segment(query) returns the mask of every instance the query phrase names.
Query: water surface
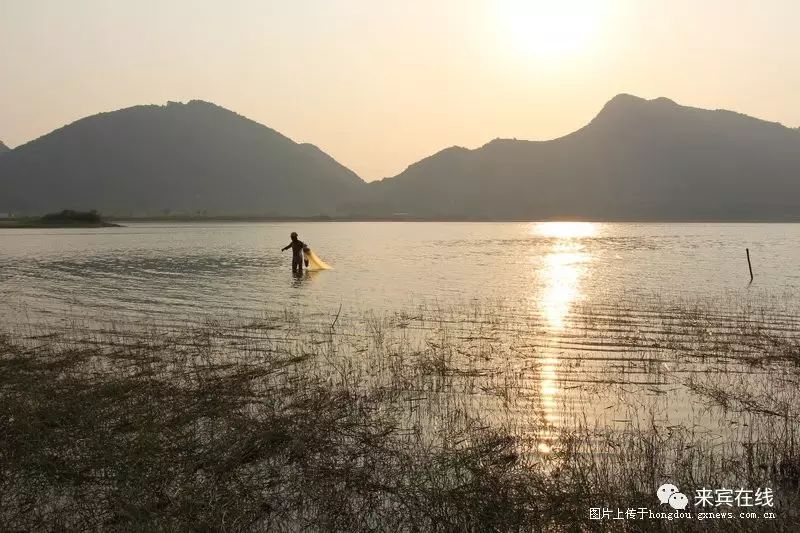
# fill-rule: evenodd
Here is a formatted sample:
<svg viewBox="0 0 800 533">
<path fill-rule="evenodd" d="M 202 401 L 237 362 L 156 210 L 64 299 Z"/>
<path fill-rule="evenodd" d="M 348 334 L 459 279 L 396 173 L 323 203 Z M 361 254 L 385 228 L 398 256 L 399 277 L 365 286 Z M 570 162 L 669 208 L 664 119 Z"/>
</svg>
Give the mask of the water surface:
<svg viewBox="0 0 800 533">
<path fill-rule="evenodd" d="M 514 299 L 522 310 L 544 314 L 553 327 L 562 326 L 575 302 L 604 302 L 631 295 L 718 296 L 733 293 L 743 297 L 758 291 L 793 295 L 800 287 L 800 224 L 616 224 L 594 223 L 361 223 L 132 224 L 125 228 L 0 230 L 0 314 L 4 321 L 61 320 L 71 317 L 188 317 L 210 314 L 250 314 L 285 306 L 321 310 L 395 309 L 426 302 L 448 303 L 491 298 Z M 309 273 L 299 278 L 291 276 L 289 252 L 280 252 L 294 230 L 335 270 Z M 750 248 L 757 281 L 750 287 L 745 249 Z"/>
<path fill-rule="evenodd" d="M 696 376 L 745 376 L 752 388 L 777 383 L 771 369 L 743 362 L 754 349 L 750 328 L 776 337 L 798 335 L 800 282 L 800 224 L 444 223 L 314 223 L 132 224 L 125 228 L 0 230 L 0 319 L 7 330 L 45 324 L 49 327 L 106 327 L 111 322 L 169 323 L 243 317 L 248 320 L 281 310 L 318 317 L 327 323 L 341 311 L 341 323 L 370 311 L 380 316 L 406 316 L 391 323 L 424 335 L 435 335 L 445 321 L 452 330 L 445 342 L 456 343 L 475 379 L 469 384 L 471 400 L 485 410 L 508 411 L 502 380 L 513 379 L 518 420 L 533 412 L 555 426 L 573 413 L 589 413 L 590 419 L 610 424 L 640 422 L 704 424 L 718 436 L 731 429 L 713 413 L 698 413 L 700 399 L 687 393 L 687 384 Z M 294 276 L 290 269 L 290 252 L 281 252 L 293 230 L 335 269 Z M 700 302 L 714 302 L 701 316 L 685 313 Z M 756 280 L 751 285 L 745 249 L 750 248 Z M 504 356 L 482 358 L 487 353 Z"/>
</svg>

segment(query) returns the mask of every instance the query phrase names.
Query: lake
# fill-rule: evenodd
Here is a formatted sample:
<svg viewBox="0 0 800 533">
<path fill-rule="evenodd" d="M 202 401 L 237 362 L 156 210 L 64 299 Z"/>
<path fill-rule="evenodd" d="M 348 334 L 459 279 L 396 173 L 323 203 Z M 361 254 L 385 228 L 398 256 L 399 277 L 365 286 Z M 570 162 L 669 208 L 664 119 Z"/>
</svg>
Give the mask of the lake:
<svg viewBox="0 0 800 533">
<path fill-rule="evenodd" d="M 334 319 L 364 329 L 363 314 L 396 317 L 387 324 L 417 331 L 422 347 L 445 321 L 454 329 L 447 341 L 473 351 L 504 353 L 504 365 L 513 369 L 515 391 L 533 391 L 534 400 L 516 402 L 517 409 L 534 409 L 551 424 L 577 412 L 608 424 L 629 423 L 646 412 L 663 424 L 701 422 L 711 431 L 725 431 L 713 412 L 697 414 L 700 397 L 686 394 L 696 376 L 746 376 L 750 385 L 761 387 L 775 370 L 743 364 L 751 351 L 770 349 L 752 344 L 749 330 L 755 327 L 764 338 L 796 338 L 800 325 L 800 224 L 686 224 L 562 222 L 520 223 L 238 223 L 136 224 L 110 229 L 0 230 L 0 317 L 6 329 L 83 327 L 101 328 L 113 323 L 171 324 L 226 319 L 247 319 L 283 312 L 310 316 L 327 325 Z M 280 252 L 294 230 L 333 270 L 292 275 L 290 252 Z M 484 391 L 498 389 L 496 362 L 475 363 L 473 357 L 468 364 L 473 375 L 492 376 L 475 386 Z M 745 249 L 749 247 L 756 279 L 751 285 Z M 482 398 L 481 409 L 500 407 Z M 731 384 L 717 379 L 715 386 L 728 389 Z"/>
<path fill-rule="evenodd" d="M 135 224 L 113 229 L 64 229 L 0 230 L 0 317 L 10 322 L 56 322 L 74 318 L 120 319 L 134 317 L 195 318 L 201 315 L 249 315 L 280 307 L 326 310 L 396 310 L 423 303 L 447 303 L 491 299 L 513 300 L 521 311 L 543 314 L 552 326 L 561 327 L 575 303 L 607 302 L 634 296 L 716 297 L 733 294 L 744 299 L 762 291 L 791 296 L 800 290 L 800 224 L 481 223 L 249 223 Z M 289 252 L 280 252 L 293 230 L 335 269 L 292 277 Z M 745 248 L 750 248 L 756 281 L 750 286 Z"/>
</svg>

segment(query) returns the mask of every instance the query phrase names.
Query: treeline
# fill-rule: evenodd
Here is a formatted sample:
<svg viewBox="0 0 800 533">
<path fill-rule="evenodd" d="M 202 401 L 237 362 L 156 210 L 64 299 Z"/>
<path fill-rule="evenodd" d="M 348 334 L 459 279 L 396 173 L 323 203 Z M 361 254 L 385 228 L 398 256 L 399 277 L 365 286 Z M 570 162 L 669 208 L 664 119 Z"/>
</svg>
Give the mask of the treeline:
<svg viewBox="0 0 800 533">
<path fill-rule="evenodd" d="M 99 224 L 103 222 L 103 220 L 100 214 L 97 210 L 85 211 L 78 211 L 65 209 L 57 213 L 49 213 L 41 217 L 41 221 L 47 223 L 66 223 L 71 222 L 91 224 Z"/>
</svg>

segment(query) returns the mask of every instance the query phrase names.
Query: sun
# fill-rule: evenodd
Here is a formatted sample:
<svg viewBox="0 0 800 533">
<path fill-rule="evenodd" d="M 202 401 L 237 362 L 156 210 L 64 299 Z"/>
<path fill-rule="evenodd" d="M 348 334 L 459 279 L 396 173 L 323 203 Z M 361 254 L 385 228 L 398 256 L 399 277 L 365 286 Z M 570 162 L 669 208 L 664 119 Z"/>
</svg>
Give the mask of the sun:
<svg viewBox="0 0 800 533">
<path fill-rule="evenodd" d="M 500 30 L 508 39 L 509 45 L 526 54 L 545 61 L 564 60 L 588 52 L 598 37 L 603 24 L 604 15 L 603 6 L 607 3 L 600 0 L 503 0 L 496 3 L 500 20 Z"/>
</svg>

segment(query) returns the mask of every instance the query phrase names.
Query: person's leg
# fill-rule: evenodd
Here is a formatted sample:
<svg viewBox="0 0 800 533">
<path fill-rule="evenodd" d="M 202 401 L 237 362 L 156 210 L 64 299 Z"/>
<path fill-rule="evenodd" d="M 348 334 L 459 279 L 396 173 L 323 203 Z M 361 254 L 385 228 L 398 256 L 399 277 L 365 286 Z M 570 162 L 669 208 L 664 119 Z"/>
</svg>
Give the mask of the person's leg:
<svg viewBox="0 0 800 533">
<path fill-rule="evenodd" d="M 302 263 L 299 260 L 297 256 L 293 256 L 292 261 L 292 272 L 296 272 Z"/>
</svg>

